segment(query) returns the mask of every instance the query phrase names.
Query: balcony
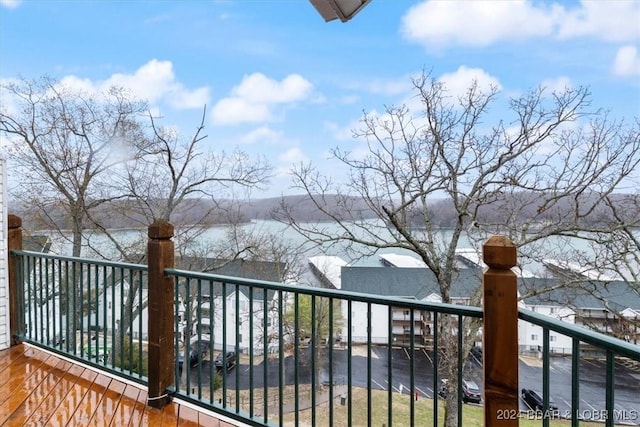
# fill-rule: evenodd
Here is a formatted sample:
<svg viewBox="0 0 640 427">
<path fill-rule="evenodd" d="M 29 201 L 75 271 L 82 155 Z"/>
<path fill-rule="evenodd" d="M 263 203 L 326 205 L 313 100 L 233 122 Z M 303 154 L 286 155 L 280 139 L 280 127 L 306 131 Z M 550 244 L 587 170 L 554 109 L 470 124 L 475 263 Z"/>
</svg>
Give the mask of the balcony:
<svg viewBox="0 0 640 427">
<path fill-rule="evenodd" d="M 640 346 L 517 308 L 515 279 L 509 265 L 515 260 L 515 249 L 491 239 L 485 247 L 485 261 L 490 267 L 484 277 L 484 308 L 394 298 L 178 270 L 173 267 L 172 227 L 167 223 L 155 224 L 149 228 L 148 266 L 56 256 L 21 250 L 19 221 L 10 220 L 9 247 L 12 258 L 10 267 L 11 331 L 16 345 L 0 353 L 0 373 L 7 376 L 1 387 L 11 388 L 24 380 L 24 392 L 5 400 L 1 416 L 12 421 L 53 412 L 81 424 L 105 416 L 105 406 L 112 417 L 166 417 L 173 424 L 181 420 L 208 425 L 215 422 L 242 425 L 443 425 L 445 410 L 456 412 L 458 426 L 487 425 L 586 425 L 604 421 L 605 425 L 640 422 L 640 386 L 633 375 L 640 375 Z M 540 359 L 519 358 L 517 335 L 519 321 L 541 328 Z M 464 404 L 463 379 L 478 382 L 483 392 L 481 405 Z M 560 360 L 551 355 L 551 335 L 568 337 L 572 347 Z M 532 408 L 520 398 L 520 388 L 537 388 L 542 394 L 541 408 Z M 409 313 L 403 343 L 393 341 L 396 312 Z M 438 393 L 445 379 L 458 398 L 456 408 L 446 408 Z M 482 328 L 483 353 L 470 352 L 470 342 Z M 54 388 L 70 407 L 54 407 L 50 396 Z M 420 330 L 422 312 L 430 316 L 428 338 Z M 598 349 L 602 357 L 586 358 L 582 348 Z M 568 388 L 559 400 L 555 388 L 561 380 Z M 559 410 L 551 412 L 553 398 Z"/>
<path fill-rule="evenodd" d="M 139 385 L 69 360 L 35 346 L 20 344 L 0 352 L 0 417 L 0 425 L 6 426 L 45 425 L 106 425 L 123 426 L 127 425 L 144 426 L 176 425 L 185 426 L 210 426 L 223 427 L 232 425 L 205 410 L 186 404 L 171 403 L 160 409 L 147 405 L 147 390 Z"/>
</svg>

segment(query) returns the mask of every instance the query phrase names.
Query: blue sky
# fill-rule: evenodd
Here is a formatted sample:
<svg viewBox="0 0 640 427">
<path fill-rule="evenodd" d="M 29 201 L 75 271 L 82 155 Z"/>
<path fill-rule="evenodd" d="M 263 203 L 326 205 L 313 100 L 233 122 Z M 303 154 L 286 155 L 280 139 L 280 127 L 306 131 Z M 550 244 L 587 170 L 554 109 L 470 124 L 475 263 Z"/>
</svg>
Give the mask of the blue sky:
<svg viewBox="0 0 640 427">
<path fill-rule="evenodd" d="M 199 123 L 203 106 L 207 104 L 206 144 L 216 150 L 238 146 L 248 153 L 266 156 L 278 173 L 263 196 L 274 196 L 289 192 L 287 172 L 295 162 L 311 162 L 328 172 L 333 166 L 328 159 L 331 148 L 356 149 L 358 143 L 350 135 L 364 112 L 382 111 L 385 105 L 411 103 L 410 78 L 425 70 L 444 81 L 452 92 L 463 90 L 474 77 L 481 83 L 499 85 L 505 101 L 539 85 L 555 88 L 583 85 L 591 86 L 593 105 L 610 110 L 614 116 L 631 118 L 640 114 L 640 1 L 470 1 L 373 0 L 349 23 L 325 22 L 307 0 L 233 0 L 130 1 L 0 0 L 0 79 L 35 78 L 46 74 L 66 83 L 97 92 L 113 84 L 129 87 L 163 116 L 163 124 L 177 126 L 186 138 Z"/>
</svg>

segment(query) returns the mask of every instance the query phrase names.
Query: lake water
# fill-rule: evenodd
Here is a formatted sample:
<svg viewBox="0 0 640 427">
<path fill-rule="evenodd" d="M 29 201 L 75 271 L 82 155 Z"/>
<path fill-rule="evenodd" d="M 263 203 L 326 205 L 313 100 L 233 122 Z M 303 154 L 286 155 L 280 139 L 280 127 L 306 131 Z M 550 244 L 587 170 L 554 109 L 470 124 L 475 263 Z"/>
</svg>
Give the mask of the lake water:
<svg viewBox="0 0 640 427">
<path fill-rule="evenodd" d="M 412 251 L 400 248 L 381 248 L 374 255 L 368 247 L 342 243 L 330 245 L 321 245 L 308 242 L 306 238 L 291 228 L 277 221 L 257 220 L 238 227 L 241 234 L 255 233 L 274 236 L 293 250 L 304 251 L 305 257 L 320 255 L 332 255 L 339 256 L 352 265 L 380 265 L 377 254 L 390 253 L 408 255 L 418 258 Z M 535 247 L 521 250 L 519 254 L 523 268 L 537 275 L 542 275 L 545 269 L 540 261 L 544 258 L 558 259 L 567 261 L 577 254 L 584 256 L 593 256 L 593 251 L 586 241 L 578 239 L 554 237 L 538 243 Z M 88 235 L 82 257 L 92 258 L 98 250 L 105 258 L 117 258 L 112 244 L 104 234 L 95 232 Z M 210 245 L 224 246 L 229 240 L 228 234 L 231 228 L 227 226 L 217 226 L 206 229 L 196 240 L 196 245 L 202 249 Z M 126 245 L 132 245 L 132 251 L 145 252 L 147 230 L 117 230 L 111 232 L 116 239 Z M 41 234 L 49 234 L 55 242 L 51 251 L 63 255 L 71 255 L 71 241 L 51 233 L 42 232 Z M 474 235 L 474 240 L 463 234 L 458 248 L 467 248 L 481 251 L 481 245 L 490 235 L 478 236 Z M 316 228 L 326 233 L 336 234 L 342 231 L 336 223 L 329 222 L 305 223 L 308 228 Z M 359 230 L 364 234 L 370 232 L 379 235 L 386 232 L 390 236 L 383 223 L 373 220 L 367 223 L 370 228 Z M 445 244 L 451 237 L 451 230 L 441 230 L 435 237 L 436 244 Z M 636 234 L 640 239 L 640 230 Z"/>
</svg>

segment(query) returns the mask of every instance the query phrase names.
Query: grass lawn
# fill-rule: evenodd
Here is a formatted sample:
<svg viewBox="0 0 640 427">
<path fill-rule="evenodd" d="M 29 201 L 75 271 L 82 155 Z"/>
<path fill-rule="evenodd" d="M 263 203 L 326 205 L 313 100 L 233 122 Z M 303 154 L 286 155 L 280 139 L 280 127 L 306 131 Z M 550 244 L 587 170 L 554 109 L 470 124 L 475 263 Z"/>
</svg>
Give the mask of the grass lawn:
<svg viewBox="0 0 640 427">
<path fill-rule="evenodd" d="M 410 426 L 410 410 L 411 400 L 408 394 L 393 393 L 392 403 L 393 411 L 392 426 Z M 368 403 L 366 389 L 353 389 L 352 400 L 352 415 L 351 426 L 367 426 Z M 375 390 L 372 393 L 372 426 L 388 426 L 388 393 L 383 391 Z M 415 402 L 415 424 L 422 426 L 433 426 L 433 400 L 421 397 Z M 483 406 L 463 404 L 463 420 L 462 425 L 466 427 L 483 427 Z M 347 407 L 340 404 L 340 396 L 334 402 L 333 426 L 348 426 Z M 327 403 L 316 406 L 315 414 L 315 426 L 329 426 L 329 407 Z M 524 414 L 520 417 L 519 425 L 523 427 L 537 427 L 542 426 L 542 419 L 528 419 L 528 415 Z M 299 412 L 299 425 L 304 426 L 312 426 L 311 420 L 312 414 L 310 409 Z M 439 400 L 438 418 L 439 418 L 438 426 L 444 426 L 444 402 Z M 295 425 L 295 414 L 289 413 L 284 416 L 284 425 Z M 570 426 L 570 420 L 551 420 L 550 426 Z M 603 423 L 595 423 L 581 422 L 579 426 L 590 427 L 602 427 Z"/>
</svg>

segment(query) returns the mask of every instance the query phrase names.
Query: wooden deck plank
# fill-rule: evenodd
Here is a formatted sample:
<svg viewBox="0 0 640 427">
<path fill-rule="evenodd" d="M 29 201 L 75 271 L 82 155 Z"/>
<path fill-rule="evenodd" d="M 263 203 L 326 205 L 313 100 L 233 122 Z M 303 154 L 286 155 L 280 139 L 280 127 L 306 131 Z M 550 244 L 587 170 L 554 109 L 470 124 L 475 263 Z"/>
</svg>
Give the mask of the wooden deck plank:
<svg viewBox="0 0 640 427">
<path fill-rule="evenodd" d="M 41 366 L 42 370 L 46 370 L 46 375 L 42 382 L 32 391 L 24 402 L 10 416 L 5 425 L 18 427 L 30 425 L 43 426 L 50 415 L 49 408 L 44 404 L 50 401 L 49 397 L 52 391 L 56 389 L 67 370 L 71 367 L 71 363 L 55 358 L 51 358 L 51 362 L 45 361 Z M 56 365 L 51 364 L 57 361 Z"/>
<path fill-rule="evenodd" d="M 8 419 L 22 404 L 28 398 L 30 394 L 44 378 L 47 374 L 45 370 L 39 369 L 44 361 L 36 355 L 31 354 L 27 359 L 26 364 L 20 365 L 18 369 L 11 367 L 8 369 L 13 373 L 8 388 L 9 392 L 4 395 L 8 397 L 0 404 L 0 424 L 4 424 Z"/>
<path fill-rule="evenodd" d="M 6 367 L 10 366 L 18 360 L 22 358 L 24 354 L 24 346 L 14 346 L 0 352 L 0 371 L 3 371 Z"/>
<path fill-rule="evenodd" d="M 151 426 L 153 427 L 162 425 L 163 410 L 155 408 L 149 406 L 145 406 L 142 416 L 141 422 L 140 426 Z"/>
<path fill-rule="evenodd" d="M 121 397 L 115 410 L 114 411 L 113 416 L 109 425 L 116 427 L 125 426 L 129 425 L 133 415 L 140 390 L 136 387 L 132 385 L 125 385 L 124 389 L 121 394 Z"/>
<path fill-rule="evenodd" d="M 190 427 L 199 426 L 198 412 L 192 408 L 188 407 L 182 404 L 179 409 L 179 416 L 178 425 L 183 426 L 188 426 Z"/>
<path fill-rule="evenodd" d="M 0 352 L 0 425 L 9 427 L 16 426 L 65 426 L 69 427 L 101 425 L 117 427 L 124 426 L 159 426 L 170 427 L 193 426 L 232 427 L 209 413 L 203 413 L 191 406 L 173 402 L 161 409 L 147 407 L 147 391 L 134 384 L 121 381 L 108 375 L 61 358 L 32 346 L 22 344 Z"/>
<path fill-rule="evenodd" d="M 174 427 L 179 426 L 178 421 L 178 417 L 180 406 L 175 404 L 170 404 L 164 407 L 163 410 L 162 427 Z"/>
<path fill-rule="evenodd" d="M 57 378 L 57 382 L 55 384 L 49 391 L 47 395 L 42 399 L 41 403 L 38 407 L 25 422 L 25 426 L 41 426 L 46 425 L 53 411 L 57 408 L 62 397 L 66 395 L 70 387 L 69 382 L 65 378 L 68 372 L 74 365 L 68 361 L 60 360 L 57 366 L 50 371 L 49 376 L 53 378 Z"/>
<path fill-rule="evenodd" d="M 138 396 L 136 402 L 134 402 L 129 424 L 129 426 L 137 427 L 141 425 L 141 421 L 144 414 L 145 409 L 146 405 L 147 393 L 145 390 L 139 390 Z"/>
<path fill-rule="evenodd" d="M 105 390 L 100 404 L 91 418 L 90 425 L 95 425 L 106 426 L 110 424 L 116 410 L 119 407 L 122 395 L 126 387 L 126 385 L 118 380 L 112 379 Z"/>
<path fill-rule="evenodd" d="M 86 393 L 91 382 L 85 378 L 81 378 L 86 369 L 78 365 L 73 365 L 71 369 L 66 374 L 62 381 L 69 381 L 69 387 L 66 393 L 59 399 L 59 404 L 48 421 L 48 424 L 54 426 L 66 426 Z"/>
<path fill-rule="evenodd" d="M 93 380 L 83 398 L 69 422 L 72 426 L 89 426 L 91 418 L 103 399 L 106 390 L 111 380 L 110 378 L 91 372 L 93 375 L 94 373 Z"/>
</svg>

